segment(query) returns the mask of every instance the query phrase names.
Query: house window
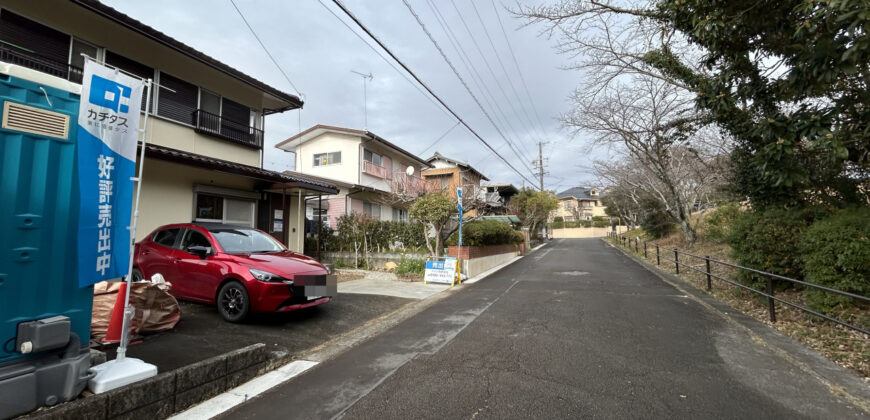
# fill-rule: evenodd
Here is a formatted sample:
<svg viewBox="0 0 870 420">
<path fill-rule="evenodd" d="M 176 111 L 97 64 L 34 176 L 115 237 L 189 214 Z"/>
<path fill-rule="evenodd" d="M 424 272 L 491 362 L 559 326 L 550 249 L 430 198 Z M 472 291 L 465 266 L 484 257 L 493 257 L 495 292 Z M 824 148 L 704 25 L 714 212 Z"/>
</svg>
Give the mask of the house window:
<svg viewBox="0 0 870 420">
<path fill-rule="evenodd" d="M 208 222 L 239 225 L 254 227 L 255 201 L 207 194 L 199 193 L 196 196 L 195 221 L 200 222 Z"/>
<path fill-rule="evenodd" d="M 153 68 L 122 56 L 111 51 L 106 51 L 105 58 L 105 62 L 110 65 L 118 68 L 126 72 L 134 75 L 143 79 L 154 78 L 155 76 Z M 141 110 L 146 111 L 146 105 L 147 95 L 143 92 Z M 153 105 L 154 99 L 152 96 L 151 101 Z"/>
<path fill-rule="evenodd" d="M 313 166 L 322 166 L 336 164 L 341 164 L 341 153 L 339 150 L 338 152 L 322 153 L 314 154 L 313 161 Z"/>
<path fill-rule="evenodd" d="M 96 60 L 100 60 L 100 55 L 101 49 L 91 44 L 73 37 L 72 41 L 69 61 L 70 65 L 69 80 L 76 83 L 82 83 L 83 73 L 85 58 L 83 54 Z"/>
<path fill-rule="evenodd" d="M 569 210 L 572 206 L 570 201 L 564 201 L 563 203 L 563 207 L 565 210 Z"/>
<path fill-rule="evenodd" d="M 161 71 L 159 84 L 167 89 L 160 88 L 157 106 L 157 115 L 164 117 L 186 124 L 193 125 L 194 121 L 193 115 L 197 108 L 199 91 L 198 87 Z M 172 88 L 174 92 L 167 90 Z"/>
<path fill-rule="evenodd" d="M 364 149 L 364 160 L 372 163 L 379 166 L 382 166 L 382 155 L 378 154 L 366 149 L 365 151 Z"/>
<path fill-rule="evenodd" d="M 363 205 L 364 214 L 370 218 L 376 220 L 380 220 L 381 209 L 380 205 L 367 202 L 364 202 Z"/>
<path fill-rule="evenodd" d="M 398 208 L 393 208 L 392 211 L 392 221 L 406 222 L 408 221 L 408 217 L 407 210 Z"/>
<path fill-rule="evenodd" d="M 0 14 L 0 57 L 3 61 L 22 66 L 63 78 L 67 78 L 70 72 L 68 64 L 71 48 L 71 36 L 11 12 L 4 8 Z"/>
</svg>

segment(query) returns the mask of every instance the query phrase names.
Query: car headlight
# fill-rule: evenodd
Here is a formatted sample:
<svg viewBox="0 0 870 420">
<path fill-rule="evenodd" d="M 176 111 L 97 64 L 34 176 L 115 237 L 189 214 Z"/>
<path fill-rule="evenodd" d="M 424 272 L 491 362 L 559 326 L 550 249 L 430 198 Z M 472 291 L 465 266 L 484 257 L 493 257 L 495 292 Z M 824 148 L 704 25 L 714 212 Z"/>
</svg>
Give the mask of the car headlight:
<svg viewBox="0 0 870 420">
<path fill-rule="evenodd" d="M 249 271 L 253 277 L 257 280 L 265 282 L 284 282 L 286 279 L 276 274 L 265 271 L 254 269 L 249 269 Z"/>
</svg>

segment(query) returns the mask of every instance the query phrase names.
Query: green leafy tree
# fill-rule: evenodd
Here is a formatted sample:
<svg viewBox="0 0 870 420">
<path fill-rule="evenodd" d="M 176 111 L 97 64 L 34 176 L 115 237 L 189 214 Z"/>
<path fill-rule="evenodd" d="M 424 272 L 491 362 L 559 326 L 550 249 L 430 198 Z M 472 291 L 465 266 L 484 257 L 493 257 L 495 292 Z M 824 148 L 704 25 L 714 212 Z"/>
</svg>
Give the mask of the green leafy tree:
<svg viewBox="0 0 870 420">
<path fill-rule="evenodd" d="M 550 213 L 559 206 L 559 201 L 552 191 L 539 191 L 528 188 L 525 188 L 512 198 L 510 206 L 512 210 L 520 219 L 524 227 L 528 229 L 530 235 L 538 231 L 546 221 Z"/>
<path fill-rule="evenodd" d="M 453 216 L 458 212 L 456 203 L 450 198 L 444 194 L 440 193 L 432 193 L 426 195 L 419 199 L 410 207 L 409 212 L 410 217 L 426 224 L 434 234 L 434 248 L 429 236 L 429 229 L 423 231 L 425 243 L 431 254 L 436 257 L 440 255 L 443 241 L 442 234 Z"/>
<path fill-rule="evenodd" d="M 736 0 L 724 2 L 713 0 L 660 0 L 647 3 L 600 0 L 584 2 L 564 0 L 553 6 L 520 7 L 518 13 L 535 22 L 545 22 L 562 37 L 559 49 L 579 59 L 574 68 L 587 71 L 589 83 L 582 91 L 594 95 L 634 77 L 651 78 L 677 88 L 681 97 L 692 97 L 697 112 L 693 114 L 682 111 L 667 123 L 647 128 L 662 135 L 692 131 L 695 126 L 712 125 L 726 131 L 735 143 L 731 158 L 734 190 L 742 197 L 748 197 L 755 208 L 810 205 L 822 202 L 839 206 L 851 203 L 866 203 L 870 173 L 870 48 L 870 2 L 850 0 Z"/>
</svg>

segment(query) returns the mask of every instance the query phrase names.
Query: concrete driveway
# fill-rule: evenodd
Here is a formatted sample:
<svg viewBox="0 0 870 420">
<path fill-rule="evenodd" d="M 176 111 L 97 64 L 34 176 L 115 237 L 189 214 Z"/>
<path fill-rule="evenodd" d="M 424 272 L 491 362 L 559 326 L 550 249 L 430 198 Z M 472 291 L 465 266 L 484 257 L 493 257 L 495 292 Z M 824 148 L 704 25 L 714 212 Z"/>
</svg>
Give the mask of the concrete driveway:
<svg viewBox="0 0 870 420">
<path fill-rule="evenodd" d="M 156 365 L 160 373 L 257 343 L 265 343 L 270 350 L 286 352 L 291 356 L 320 345 L 327 341 L 395 311 L 414 300 L 396 297 L 345 293 L 341 293 L 331 302 L 311 308 L 280 314 L 255 314 L 243 324 L 234 324 L 224 321 L 213 306 L 181 301 L 182 319 L 174 330 L 147 336 L 143 343 L 133 345 L 128 348 L 128 356 L 139 358 Z M 114 351 L 107 351 L 109 359 L 114 358 Z"/>
</svg>

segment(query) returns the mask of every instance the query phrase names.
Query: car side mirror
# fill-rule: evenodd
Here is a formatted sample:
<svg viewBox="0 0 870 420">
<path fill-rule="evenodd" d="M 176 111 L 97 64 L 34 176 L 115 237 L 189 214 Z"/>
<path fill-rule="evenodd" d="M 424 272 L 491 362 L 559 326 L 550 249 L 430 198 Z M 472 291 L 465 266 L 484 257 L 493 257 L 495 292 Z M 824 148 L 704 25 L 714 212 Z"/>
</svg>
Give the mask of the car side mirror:
<svg viewBox="0 0 870 420">
<path fill-rule="evenodd" d="M 201 246 L 191 246 L 187 248 L 187 252 L 191 253 L 191 254 L 199 256 L 201 259 L 205 259 L 207 256 L 212 254 L 212 250 L 211 247 Z"/>
</svg>

